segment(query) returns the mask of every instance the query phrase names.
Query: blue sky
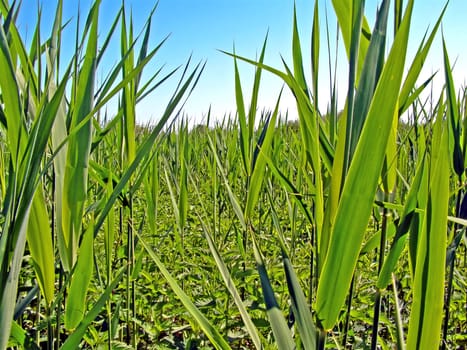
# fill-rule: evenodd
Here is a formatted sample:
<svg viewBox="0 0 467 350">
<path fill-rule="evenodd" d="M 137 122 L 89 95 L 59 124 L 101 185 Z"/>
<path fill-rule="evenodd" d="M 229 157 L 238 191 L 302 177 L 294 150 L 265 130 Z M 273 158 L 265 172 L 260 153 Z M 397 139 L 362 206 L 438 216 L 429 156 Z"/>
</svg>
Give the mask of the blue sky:
<svg viewBox="0 0 467 350">
<path fill-rule="evenodd" d="M 148 68 L 150 72 L 164 65 L 165 72 L 185 63 L 191 54 L 194 63 L 207 60 L 206 68 L 196 89 L 185 106 L 185 113 L 193 123 L 202 123 L 211 105 L 213 118 L 221 119 L 226 115 L 235 113 L 234 75 L 232 58 L 217 50 L 232 51 L 234 43 L 237 54 L 253 59 L 258 56 L 267 32 L 268 38 L 265 63 L 282 70 L 281 56 L 291 65 L 291 49 L 293 0 L 160 0 L 153 18 L 151 42 L 153 48 L 166 36 L 171 35 Z M 443 28 L 452 65 L 456 61 L 454 72 L 457 88 L 464 84 L 467 74 L 467 44 L 463 39 L 467 30 L 465 19 L 467 12 L 467 0 L 451 0 L 443 22 Z M 445 1 L 431 0 L 416 0 L 413 17 L 408 60 L 411 60 L 426 30 L 433 27 Z M 321 22 L 320 93 L 319 105 L 322 112 L 326 111 L 329 93 L 325 31 L 325 17 L 327 13 L 332 39 L 334 42 L 336 26 L 331 0 L 319 0 Z M 176 79 L 172 79 L 139 105 L 137 110 L 139 122 L 157 121 L 175 86 Z M 306 70 L 309 66 L 310 36 L 314 0 L 296 0 L 297 12 Z M 259 109 L 272 109 L 283 85 L 280 80 L 268 73 L 264 73 L 260 90 Z M 72 23 L 64 37 L 64 48 L 73 43 L 78 7 L 82 10 L 83 19 L 89 9 L 91 0 L 64 0 L 64 20 L 71 19 Z M 441 35 L 437 36 L 421 77 L 428 77 L 432 72 L 440 70 L 434 84 L 435 91 L 439 91 L 443 83 Z M 136 34 L 140 31 L 155 2 L 151 0 L 126 0 L 127 11 L 132 10 Z M 22 33 L 28 37 L 32 36 L 37 9 L 37 0 L 24 0 L 18 24 Z M 120 1 L 102 0 L 100 22 L 102 36 L 107 32 L 121 5 Z M 343 47 L 339 48 L 337 77 L 340 106 L 344 104 L 347 77 L 346 60 Z M 43 9 L 42 20 L 43 37 L 50 32 L 56 1 L 41 1 Z M 249 101 L 254 72 L 254 68 L 246 64 L 240 64 L 242 82 L 247 106 Z M 120 54 L 118 50 L 119 37 L 115 36 L 105 62 L 104 71 L 117 62 Z M 286 89 L 281 99 L 281 111 L 289 110 L 294 116 L 294 100 Z M 378 0 L 367 0 L 365 12 L 372 26 Z"/>
</svg>

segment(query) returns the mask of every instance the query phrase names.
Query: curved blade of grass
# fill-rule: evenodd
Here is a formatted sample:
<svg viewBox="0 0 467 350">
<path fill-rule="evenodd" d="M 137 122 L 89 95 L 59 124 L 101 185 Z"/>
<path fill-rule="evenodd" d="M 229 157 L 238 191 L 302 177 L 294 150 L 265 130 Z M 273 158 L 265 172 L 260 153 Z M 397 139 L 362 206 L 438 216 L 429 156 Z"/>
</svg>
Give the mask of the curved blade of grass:
<svg viewBox="0 0 467 350">
<path fill-rule="evenodd" d="M 3 109 L 5 110 L 6 121 L 8 126 L 6 134 L 7 143 L 10 150 L 14 168 L 16 168 L 16 162 L 19 158 L 19 147 L 24 146 L 24 141 L 20 139 L 23 128 L 23 121 L 21 109 L 22 105 L 19 94 L 20 89 L 19 89 L 15 73 L 15 69 L 12 62 L 7 38 L 2 26 L 0 29 L 0 67 L 2 67 L 2 74 L 0 74 L 0 85 L 2 96 Z"/>
<path fill-rule="evenodd" d="M 64 249 L 60 251 L 64 270 L 70 272 L 76 261 L 79 238 L 81 233 L 81 225 L 84 209 L 84 204 L 87 197 L 87 180 L 89 156 L 92 138 L 92 124 L 89 119 L 82 128 L 74 135 L 69 138 L 68 145 L 67 163 L 65 168 L 62 215 L 62 226 L 59 232 L 58 239 Z M 73 102 L 77 106 L 74 110 L 71 123 L 72 129 L 85 119 L 92 110 L 95 78 L 98 30 L 99 0 L 93 6 L 89 15 L 92 20 L 84 62 L 79 75 L 76 93 L 76 98 Z"/>
<path fill-rule="evenodd" d="M 159 259 L 156 254 L 152 249 L 139 234 L 137 234 L 140 242 L 151 258 L 157 266 L 169 285 L 191 315 L 196 321 L 214 346 L 218 349 L 230 349 L 230 347 L 226 341 L 219 332 L 199 310 L 181 288 L 162 262 Z"/>
<path fill-rule="evenodd" d="M 337 211 L 328 252 L 325 260 L 318 287 L 317 298 L 317 316 L 324 330 L 330 330 L 335 324 L 349 288 L 369 219 L 377 186 L 385 155 L 388 139 L 395 114 L 406 54 L 413 2 L 410 0 L 400 29 L 395 39 L 375 92 L 362 133 L 355 152 L 343 189 L 340 202 Z M 367 170 L 364 174 L 360 173 L 363 169 Z"/>
<path fill-rule="evenodd" d="M 303 66 L 302 52 L 298 30 L 296 11 L 296 7 L 294 3 L 293 24 L 293 32 L 292 45 L 294 76 L 300 88 L 307 97 L 309 97 L 307 82 L 306 81 Z"/>
<path fill-rule="evenodd" d="M 413 88 L 419 77 L 420 73 L 436 34 L 438 30 L 447 7 L 448 2 L 447 1 L 437 21 L 426 42 L 423 40 L 420 45 L 414 57 L 415 57 L 408 71 L 407 75 L 403 84 L 399 98 L 399 103 L 400 107 L 399 114 L 401 114 L 407 110 L 410 107 L 412 98 L 410 97 L 416 92 L 412 92 Z"/>
<path fill-rule="evenodd" d="M 255 124 L 255 119 L 257 111 L 258 98 L 259 90 L 261 79 L 262 69 L 259 67 L 257 67 L 255 73 L 254 81 L 252 91 L 248 115 L 248 135 L 250 142 L 250 144 L 253 139 Z M 267 33 L 262 47 L 262 48 L 258 62 L 263 63 L 265 55 L 266 46 L 268 37 Z M 250 145 L 250 152 L 252 151 L 251 144 Z M 253 159 L 251 161 L 253 164 Z"/>
<path fill-rule="evenodd" d="M 208 134 L 208 141 L 214 157 L 216 163 L 223 179 L 225 187 L 226 187 L 229 199 L 232 205 L 234 212 L 239 220 L 243 230 L 246 230 L 247 227 L 244 214 L 239 201 L 237 197 L 233 192 L 229 184 L 229 179 L 228 181 L 227 175 L 224 168 L 223 168 L 219 158 L 212 140 Z"/>
<path fill-rule="evenodd" d="M 443 45 L 444 67 L 446 86 L 447 110 L 447 114 L 449 126 L 449 143 L 450 147 L 449 151 L 452 155 L 451 160 L 452 167 L 460 180 L 464 171 L 464 155 L 461 148 L 461 122 L 459 116 L 458 105 L 455 93 L 455 90 L 451 67 L 445 41 L 443 35 Z"/>
</svg>

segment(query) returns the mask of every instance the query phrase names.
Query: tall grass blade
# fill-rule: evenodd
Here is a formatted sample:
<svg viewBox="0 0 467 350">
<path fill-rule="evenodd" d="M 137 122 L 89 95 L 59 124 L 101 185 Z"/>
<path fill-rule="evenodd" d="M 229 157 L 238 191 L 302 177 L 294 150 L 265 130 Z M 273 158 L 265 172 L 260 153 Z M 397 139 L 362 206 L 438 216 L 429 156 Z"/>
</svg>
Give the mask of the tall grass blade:
<svg viewBox="0 0 467 350">
<path fill-rule="evenodd" d="M 289 329 L 275 297 L 273 289 L 260 251 L 259 250 L 255 237 L 252 235 L 254 253 L 258 271 L 260 278 L 264 299 L 266 306 L 266 310 L 271 326 L 277 345 L 279 349 L 295 349 L 295 345 Z"/>
<path fill-rule="evenodd" d="M 408 40 L 408 36 L 413 5 L 413 1 L 409 1 L 401 28 L 396 37 L 383 70 L 372 101 L 364 127 L 345 181 L 339 205 L 337 211 L 328 252 L 319 281 L 317 297 L 317 317 L 323 329 L 328 330 L 332 328 L 336 322 L 350 285 L 370 215 L 379 177 L 385 156 L 386 148 L 397 106 L 399 92 L 403 71 Z M 365 173 L 361 174 L 361 169 L 366 169 Z"/>
<path fill-rule="evenodd" d="M 346 48 L 346 53 L 350 59 L 350 52 L 352 32 L 352 16 L 348 16 L 352 13 L 352 7 L 355 2 L 344 0 L 333 0 L 332 2 L 337 18 L 339 26 L 341 30 L 343 40 Z M 363 19 L 360 36 L 361 36 L 360 40 L 357 69 L 356 72 L 356 81 L 358 84 L 360 73 L 364 65 L 364 61 L 370 40 L 370 29 L 366 19 Z"/>
<path fill-rule="evenodd" d="M 62 215 L 62 226 L 58 236 L 58 244 L 63 266 L 66 272 L 70 272 L 77 260 L 77 252 L 81 230 L 81 225 L 87 193 L 88 166 L 92 137 L 92 123 L 88 119 L 78 132 L 70 137 L 68 144 L 67 162 L 65 166 Z M 76 90 L 76 98 L 74 102 L 77 107 L 73 112 L 71 123 L 71 129 L 75 128 L 86 119 L 93 107 L 96 64 L 98 29 L 99 0 L 93 6 L 89 15 L 92 19 L 86 52 L 82 68 L 79 75 Z"/>
<path fill-rule="evenodd" d="M 443 306 L 445 266 L 447 239 L 446 238 L 449 195 L 449 167 L 448 144 L 448 133 L 442 119 L 440 117 L 436 122 L 434 128 L 430 170 L 430 185 L 422 232 L 418 245 L 413 290 L 413 303 L 410 318 L 407 345 L 407 349 L 438 349 L 439 345 L 443 312 Z"/>
<path fill-rule="evenodd" d="M 457 175 L 457 176 L 460 181 L 464 172 L 464 154 L 461 147 L 461 122 L 458 109 L 458 105 L 456 98 L 455 90 L 451 66 L 448 55 L 445 40 L 443 35 L 443 45 L 444 67 L 446 86 L 447 110 L 449 129 L 449 152 L 451 155 L 451 161 L 452 167 Z"/>
</svg>

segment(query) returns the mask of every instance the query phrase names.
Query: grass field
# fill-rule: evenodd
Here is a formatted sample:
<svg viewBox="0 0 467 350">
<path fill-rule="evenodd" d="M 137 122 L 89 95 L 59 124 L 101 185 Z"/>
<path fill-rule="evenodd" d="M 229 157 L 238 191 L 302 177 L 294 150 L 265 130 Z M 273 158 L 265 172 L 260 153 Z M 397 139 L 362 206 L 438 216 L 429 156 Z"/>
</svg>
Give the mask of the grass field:
<svg viewBox="0 0 467 350">
<path fill-rule="evenodd" d="M 321 22 L 316 1 L 312 29 L 312 62 L 303 62 L 296 18 L 293 25 L 293 61 L 279 68 L 265 65 L 266 39 L 257 61 L 228 51 L 232 61 L 237 109 L 235 119 L 208 115 L 208 123 L 191 128 L 181 112 L 185 100 L 196 87 L 205 65 L 189 61 L 176 72 L 145 72 L 163 43 L 150 47 L 150 16 L 141 35 L 136 37 L 123 5 L 107 34 L 99 31 L 99 1 L 94 2 L 82 29 L 76 29 L 75 53 L 68 63 L 62 60 L 63 3 L 59 0 L 50 37 L 41 32 L 40 21 L 28 47 L 14 21 L 23 8 L 1 1 L 0 12 L 0 349 L 211 349 L 328 349 L 463 349 L 467 347 L 467 254 L 465 229 L 467 225 L 466 172 L 467 125 L 466 90 L 454 87 L 448 50 L 443 46 L 445 86 L 440 96 L 427 95 L 431 80 L 419 82 L 421 69 L 439 29 L 443 14 L 421 43 L 413 61 L 405 61 L 414 1 L 381 1 L 374 28 L 368 27 L 362 1 L 332 1 L 349 59 L 348 93 L 344 110 L 337 109 L 335 80 L 331 81 L 330 106 L 326 112 L 318 109 L 318 62 L 326 43 L 319 35 Z M 276 74 L 295 95 L 299 120 L 291 121 L 279 111 L 280 95 L 275 110 L 257 112 L 262 74 Z M 135 106 L 168 79 L 178 79 L 178 85 L 156 125 L 138 125 Z M 246 98 L 237 63 L 248 62 L 256 68 L 251 97 Z M 116 67 L 100 66 L 111 40 L 120 43 L 121 57 Z M 107 115 L 106 108 L 118 99 L 116 115 Z M 394 24 L 388 21 L 390 11 L 394 11 Z M 96 79 L 102 70 L 106 79 Z"/>
</svg>

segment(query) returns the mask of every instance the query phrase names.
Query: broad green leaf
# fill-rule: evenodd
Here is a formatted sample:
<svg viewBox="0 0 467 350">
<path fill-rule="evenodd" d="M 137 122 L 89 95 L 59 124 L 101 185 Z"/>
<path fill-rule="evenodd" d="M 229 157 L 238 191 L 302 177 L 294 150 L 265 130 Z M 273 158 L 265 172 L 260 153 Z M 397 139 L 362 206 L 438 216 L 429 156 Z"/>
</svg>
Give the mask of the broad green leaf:
<svg viewBox="0 0 467 350">
<path fill-rule="evenodd" d="M 5 110 L 6 121 L 8 126 L 6 136 L 8 146 L 11 153 L 11 157 L 15 170 L 17 167 L 17 162 L 20 157 L 21 152 L 19 148 L 23 148 L 23 152 L 26 139 L 21 140 L 21 135 L 24 131 L 23 118 L 21 110 L 22 106 L 19 94 L 20 89 L 19 89 L 11 56 L 7 38 L 3 30 L 3 26 L 0 26 L 0 67 L 2 67 L 2 74 L 0 74 L 0 87 L 2 94 L 3 109 Z"/>
</svg>

